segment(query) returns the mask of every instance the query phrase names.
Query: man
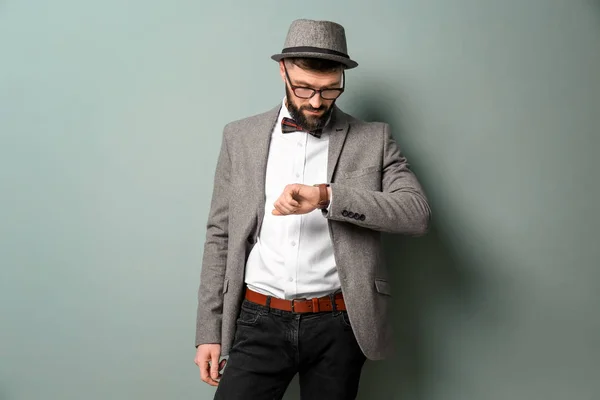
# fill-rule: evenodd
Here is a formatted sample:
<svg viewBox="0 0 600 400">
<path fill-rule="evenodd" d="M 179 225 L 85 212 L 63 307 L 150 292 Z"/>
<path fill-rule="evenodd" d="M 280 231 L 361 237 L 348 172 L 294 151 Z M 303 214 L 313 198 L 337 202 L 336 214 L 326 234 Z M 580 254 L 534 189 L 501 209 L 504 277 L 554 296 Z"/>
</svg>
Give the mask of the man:
<svg viewBox="0 0 600 400">
<path fill-rule="evenodd" d="M 287 95 L 272 111 L 228 124 L 224 130 L 214 181 L 214 189 L 208 222 L 198 300 L 195 362 L 199 367 L 202 380 L 217 387 L 216 399 L 280 399 L 292 378 L 298 372 L 302 399 L 352 399 L 356 397 L 361 369 L 366 359 L 382 359 L 391 352 L 392 342 L 388 313 L 391 292 L 386 268 L 382 263 L 380 238 L 381 232 L 421 235 L 428 229 L 430 210 L 425 194 L 394 140 L 387 124 L 363 122 L 342 112 L 334 103 L 345 89 L 345 71 L 359 65 L 348 56 L 344 27 L 327 21 L 297 20 L 290 27 L 282 53 L 271 57 L 278 62 Z"/>
</svg>

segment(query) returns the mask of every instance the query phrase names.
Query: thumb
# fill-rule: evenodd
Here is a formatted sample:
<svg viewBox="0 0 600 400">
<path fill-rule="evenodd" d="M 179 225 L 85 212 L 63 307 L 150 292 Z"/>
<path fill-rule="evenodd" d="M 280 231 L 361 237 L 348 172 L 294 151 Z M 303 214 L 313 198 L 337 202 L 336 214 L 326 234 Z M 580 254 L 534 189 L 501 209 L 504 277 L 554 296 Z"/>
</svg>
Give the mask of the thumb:
<svg viewBox="0 0 600 400">
<path fill-rule="evenodd" d="M 291 192 L 288 193 L 288 198 L 289 204 L 293 206 L 294 207 L 298 207 L 299 205 L 298 201 L 295 200 Z"/>
</svg>

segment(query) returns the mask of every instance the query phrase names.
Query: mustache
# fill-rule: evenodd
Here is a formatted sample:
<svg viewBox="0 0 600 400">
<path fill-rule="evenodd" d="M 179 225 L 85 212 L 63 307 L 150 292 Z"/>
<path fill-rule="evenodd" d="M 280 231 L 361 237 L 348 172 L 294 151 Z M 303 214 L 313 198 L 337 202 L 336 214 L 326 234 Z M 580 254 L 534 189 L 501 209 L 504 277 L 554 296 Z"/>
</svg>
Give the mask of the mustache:
<svg viewBox="0 0 600 400">
<path fill-rule="evenodd" d="M 322 106 L 318 108 L 314 108 L 311 106 L 305 106 L 300 108 L 302 109 L 301 110 L 313 111 L 314 112 L 325 110 L 325 108 L 326 107 Z"/>
</svg>

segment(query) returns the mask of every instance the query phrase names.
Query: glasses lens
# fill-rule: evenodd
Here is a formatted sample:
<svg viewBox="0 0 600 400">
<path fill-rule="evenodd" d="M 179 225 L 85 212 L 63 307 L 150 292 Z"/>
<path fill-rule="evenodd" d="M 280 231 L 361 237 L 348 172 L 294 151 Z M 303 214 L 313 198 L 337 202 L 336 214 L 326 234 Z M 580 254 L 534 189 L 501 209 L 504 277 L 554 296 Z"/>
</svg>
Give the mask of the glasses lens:
<svg viewBox="0 0 600 400">
<path fill-rule="evenodd" d="M 337 89 L 329 89 L 321 92 L 323 98 L 328 100 L 332 100 L 335 99 L 341 95 L 342 91 L 343 90 Z"/>
<path fill-rule="evenodd" d="M 306 99 L 312 97 L 314 93 L 314 90 L 307 88 L 295 88 L 294 91 L 295 95 L 301 98 L 305 98 Z"/>
</svg>

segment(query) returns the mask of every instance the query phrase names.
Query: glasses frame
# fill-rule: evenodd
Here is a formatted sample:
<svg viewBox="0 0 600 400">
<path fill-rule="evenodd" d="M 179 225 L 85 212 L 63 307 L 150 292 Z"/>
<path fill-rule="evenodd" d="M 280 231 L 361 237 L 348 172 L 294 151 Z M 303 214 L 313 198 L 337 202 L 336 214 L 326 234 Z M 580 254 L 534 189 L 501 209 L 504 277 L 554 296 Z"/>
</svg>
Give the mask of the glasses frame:
<svg viewBox="0 0 600 400">
<path fill-rule="evenodd" d="M 303 99 L 311 99 L 317 93 L 319 93 L 320 97 L 325 100 L 335 100 L 343 94 L 345 90 L 345 70 L 342 71 L 342 88 L 331 88 L 315 89 L 310 87 L 300 86 L 293 85 L 289 76 L 286 66 L 284 61 L 283 65 L 285 74 L 290 87 L 291 87 L 292 91 L 296 97 Z M 328 99 L 323 96 L 322 91 L 333 90 L 339 91 L 339 95 L 332 99 Z M 309 97 L 300 96 L 296 93 L 296 89 L 303 89 L 313 91 Z"/>
</svg>

